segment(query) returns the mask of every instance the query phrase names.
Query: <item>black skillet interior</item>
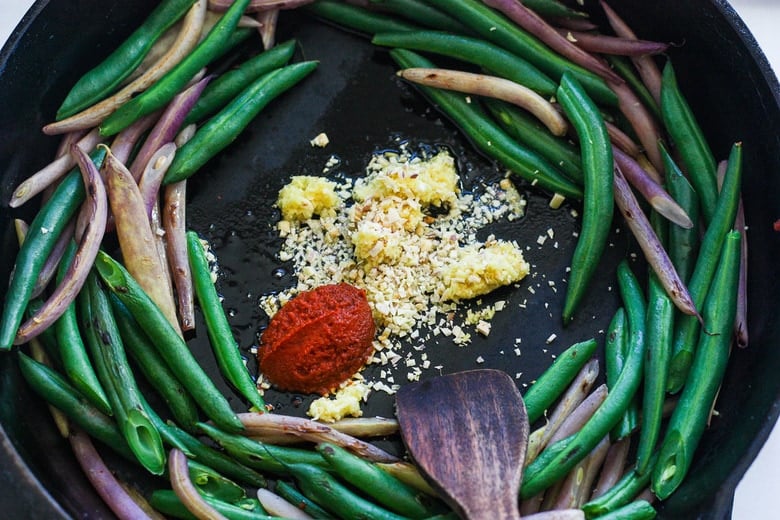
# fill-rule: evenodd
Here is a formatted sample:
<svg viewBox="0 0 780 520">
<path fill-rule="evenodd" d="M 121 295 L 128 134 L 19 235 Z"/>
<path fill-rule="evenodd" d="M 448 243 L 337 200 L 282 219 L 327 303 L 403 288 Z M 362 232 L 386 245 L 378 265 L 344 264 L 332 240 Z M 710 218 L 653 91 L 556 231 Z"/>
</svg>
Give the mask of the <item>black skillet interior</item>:
<svg viewBox="0 0 780 520">
<path fill-rule="evenodd" d="M 290 285 L 289 268 L 273 259 L 279 244 L 273 226 L 278 217 L 271 205 L 279 188 L 294 174 L 318 174 L 331 154 L 340 158 L 339 173 L 359 176 L 373 151 L 396 147 L 406 139 L 412 147 L 447 146 L 456 154 L 466 190 L 501 175 L 412 91 L 395 80 L 390 59 L 361 38 L 287 13 L 281 19 L 282 38 L 294 35 L 300 42 L 299 57 L 320 60 L 319 71 L 269 107 L 227 151 L 207 165 L 189 184 L 188 224 L 214 244 L 221 266 L 220 286 L 239 342 L 245 349 L 253 345 L 267 320 L 257 306 L 258 296 Z M 778 414 L 780 335 L 773 311 L 778 308 L 778 280 L 772 259 L 779 257 L 780 241 L 771 224 L 780 217 L 779 92 L 776 79 L 742 23 L 725 3 L 701 0 L 650 2 L 614 0 L 613 4 L 643 37 L 678 43 L 671 51 L 679 78 L 717 156 L 724 157 L 733 141 L 744 141 L 746 167 L 744 192 L 750 235 L 750 348 L 734 351 L 718 406 L 719 416 L 707 433 L 687 482 L 662 508 L 664 518 L 726 518 L 734 488 L 763 443 Z M 635 250 L 624 228 L 614 234 L 597 281 L 576 322 L 563 330 L 559 324 L 563 282 L 578 225 L 567 206 L 556 212 L 547 208 L 548 197 L 518 183 L 529 199 L 526 218 L 492 227 L 488 231 L 526 245 L 533 274 L 514 289 L 500 291 L 491 298 L 508 300 L 510 309 L 497 314 L 491 335 L 461 349 L 441 340 L 428 345 L 430 361 L 447 372 L 479 366 L 503 368 L 527 385 L 551 362 L 552 356 L 573 342 L 595 336 L 599 341 L 617 304 L 614 271 L 618 261 Z M 47 163 L 58 142 L 38 130 L 51 118 L 69 85 L 127 34 L 154 2 L 82 1 L 36 3 L 0 56 L 0 195 L 5 202 L 19 179 Z M 99 517 L 108 513 L 77 467 L 65 441 L 57 436 L 45 408 L 21 383 L 13 354 L 0 355 L 0 433 L 4 471 L 0 473 L 1 504 L 26 516 L 51 518 L 56 516 Z M 0 209 L 2 244 L 1 272 L 6 278 L 12 267 L 15 248 L 11 218 L 31 218 L 31 208 L 11 212 L 4 203 Z M 267 400 L 283 413 L 303 415 L 310 397 L 269 392 Z M 146 489 L 165 484 L 145 478 L 106 454 L 122 475 Z M 201 334 L 190 343 L 215 380 L 222 384 Z M 366 415 L 392 413 L 392 398 L 378 392 L 366 408 Z M 311 147 L 308 141 L 324 130 L 332 142 L 325 150 Z M 225 385 L 221 385 L 238 411 L 246 407 Z M 540 246 L 535 240 L 552 228 L 556 237 Z M 405 369 L 398 369 L 396 380 L 405 379 Z M 522 356 L 513 353 L 519 337 Z M 554 332 L 558 337 L 548 345 L 545 340 Z"/>
</svg>

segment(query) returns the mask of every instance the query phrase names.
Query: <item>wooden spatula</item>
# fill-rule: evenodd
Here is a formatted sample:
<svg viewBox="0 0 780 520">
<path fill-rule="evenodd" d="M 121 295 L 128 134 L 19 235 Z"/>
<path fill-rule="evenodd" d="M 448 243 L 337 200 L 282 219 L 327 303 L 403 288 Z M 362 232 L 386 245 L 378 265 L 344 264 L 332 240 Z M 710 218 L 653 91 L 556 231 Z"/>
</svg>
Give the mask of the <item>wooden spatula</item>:
<svg viewBox="0 0 780 520">
<path fill-rule="evenodd" d="M 529 431 L 528 419 L 521 395 L 510 375 L 498 370 L 487 369 L 462 372 L 434 378 L 402 387 L 397 394 L 397 412 L 402 438 L 409 452 L 424 473 L 428 481 L 461 518 L 502 520 L 519 519 L 518 496 Z"/>
</svg>

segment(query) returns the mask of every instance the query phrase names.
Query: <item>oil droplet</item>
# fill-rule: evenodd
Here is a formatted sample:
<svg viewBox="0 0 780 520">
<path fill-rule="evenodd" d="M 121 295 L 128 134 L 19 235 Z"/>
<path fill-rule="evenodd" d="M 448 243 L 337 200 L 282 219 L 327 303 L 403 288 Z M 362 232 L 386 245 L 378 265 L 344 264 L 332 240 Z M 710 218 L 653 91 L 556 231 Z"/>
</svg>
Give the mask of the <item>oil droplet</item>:
<svg viewBox="0 0 780 520">
<path fill-rule="evenodd" d="M 272 276 L 277 279 L 281 279 L 285 277 L 287 274 L 287 270 L 283 268 L 277 268 L 272 272 Z"/>
</svg>

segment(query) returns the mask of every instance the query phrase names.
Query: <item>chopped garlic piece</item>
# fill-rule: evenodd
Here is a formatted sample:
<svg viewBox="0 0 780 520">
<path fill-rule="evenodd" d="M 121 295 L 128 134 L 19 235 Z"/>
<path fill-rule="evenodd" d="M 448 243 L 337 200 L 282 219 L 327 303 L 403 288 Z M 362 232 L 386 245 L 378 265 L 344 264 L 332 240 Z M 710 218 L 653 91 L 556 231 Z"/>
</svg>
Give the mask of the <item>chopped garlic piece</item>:
<svg viewBox="0 0 780 520">
<path fill-rule="evenodd" d="M 326 133 L 322 132 L 322 133 L 318 134 L 314 139 L 310 140 L 310 145 L 322 148 L 326 147 L 329 143 L 329 139 Z"/>
<path fill-rule="evenodd" d="M 565 196 L 561 195 L 562 194 L 555 193 L 550 201 L 549 206 L 552 209 L 559 209 L 565 200 Z"/>
<path fill-rule="evenodd" d="M 485 321 L 481 321 L 477 324 L 476 328 L 477 332 L 483 335 L 483 336 L 487 336 L 490 334 L 491 328 L 491 324 Z"/>
</svg>

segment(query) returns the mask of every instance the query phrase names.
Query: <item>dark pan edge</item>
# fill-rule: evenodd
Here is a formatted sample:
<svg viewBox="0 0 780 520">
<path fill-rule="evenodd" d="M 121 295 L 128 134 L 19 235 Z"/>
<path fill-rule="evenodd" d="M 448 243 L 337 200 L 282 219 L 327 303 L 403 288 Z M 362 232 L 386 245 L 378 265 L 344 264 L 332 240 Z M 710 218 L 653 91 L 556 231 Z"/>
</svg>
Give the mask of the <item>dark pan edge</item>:
<svg viewBox="0 0 780 520">
<path fill-rule="evenodd" d="M 4 514 L 11 518 L 19 518 L 26 516 L 33 518 L 71 518 L 52 496 L 34 474 L 26 462 L 20 455 L 13 444 L 4 426 L 0 423 L 0 457 L 4 462 L 3 471 L 0 471 L 0 501 L 4 506 Z M 0 51 L 0 73 L 4 70 L 8 60 L 26 31 L 49 2 L 49 0 L 37 0 L 25 15 Z"/>
</svg>

